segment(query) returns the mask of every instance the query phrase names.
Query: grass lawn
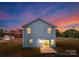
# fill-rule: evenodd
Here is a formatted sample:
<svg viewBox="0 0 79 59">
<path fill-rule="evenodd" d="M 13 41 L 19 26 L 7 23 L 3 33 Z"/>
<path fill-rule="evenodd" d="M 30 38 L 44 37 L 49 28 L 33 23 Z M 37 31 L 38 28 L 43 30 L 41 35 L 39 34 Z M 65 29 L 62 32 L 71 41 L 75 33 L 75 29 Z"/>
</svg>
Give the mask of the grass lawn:
<svg viewBox="0 0 79 59">
<path fill-rule="evenodd" d="M 79 56 L 79 40 L 62 40 L 64 39 L 60 40 L 62 39 L 57 39 L 56 42 L 56 46 L 55 51 L 56 49 L 58 53 L 57 56 Z"/>
<path fill-rule="evenodd" d="M 56 48 L 53 48 L 59 53 L 55 54 L 41 54 L 40 52 L 40 48 L 23 48 L 22 45 L 22 40 L 20 39 L 15 39 L 17 40 L 7 41 L 0 41 L 0 56 L 3 57 L 5 56 L 10 57 L 14 57 L 12 56 L 17 57 L 23 57 L 27 56 L 25 57 L 33 56 L 31 57 L 36 56 L 47 56 L 45 57 L 50 56 L 79 56 L 79 41 L 77 40 L 63 40 L 57 39 L 56 42 Z M 76 52 L 76 55 L 69 55 L 70 51 L 71 52 Z M 72 54 L 73 54 L 74 53 L 72 53 Z"/>
<path fill-rule="evenodd" d="M 3 56 L 10 56 L 8 57 L 12 56 L 10 57 L 15 56 L 15 57 L 22 56 L 20 57 L 25 56 L 38 56 L 36 55 L 40 53 L 40 49 L 38 48 L 23 48 L 22 46 L 22 42 L 18 42 L 21 40 L 15 40 L 13 41 L 9 41 L 0 43 L 0 54 L 1 58 Z"/>
</svg>

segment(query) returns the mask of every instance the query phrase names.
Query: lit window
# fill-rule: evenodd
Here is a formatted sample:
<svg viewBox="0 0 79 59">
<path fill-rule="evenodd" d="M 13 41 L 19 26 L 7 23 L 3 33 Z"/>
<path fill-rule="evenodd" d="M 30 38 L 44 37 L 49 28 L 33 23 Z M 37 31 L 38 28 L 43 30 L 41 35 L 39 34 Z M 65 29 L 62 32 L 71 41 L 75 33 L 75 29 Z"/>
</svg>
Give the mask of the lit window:
<svg viewBox="0 0 79 59">
<path fill-rule="evenodd" d="M 51 45 L 54 45 L 54 40 L 51 40 Z"/>
<path fill-rule="evenodd" d="M 29 33 L 31 33 L 31 28 L 27 28 L 27 33 L 31 34 Z"/>
<path fill-rule="evenodd" d="M 39 40 L 39 43 L 42 43 L 43 41 L 44 40 Z"/>
<path fill-rule="evenodd" d="M 32 43 L 32 39 L 31 40 L 30 38 L 29 43 Z"/>
<path fill-rule="evenodd" d="M 48 28 L 48 34 L 51 34 L 51 28 Z"/>
</svg>

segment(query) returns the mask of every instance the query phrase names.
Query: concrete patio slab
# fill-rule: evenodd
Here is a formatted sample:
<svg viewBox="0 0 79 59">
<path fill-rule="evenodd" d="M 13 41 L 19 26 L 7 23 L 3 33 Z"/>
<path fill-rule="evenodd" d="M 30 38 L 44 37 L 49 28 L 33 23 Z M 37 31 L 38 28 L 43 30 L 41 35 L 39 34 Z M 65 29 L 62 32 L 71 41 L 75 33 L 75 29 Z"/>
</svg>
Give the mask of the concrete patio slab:
<svg viewBox="0 0 79 59">
<path fill-rule="evenodd" d="M 40 48 L 41 53 L 57 53 L 57 51 L 55 49 L 51 48 Z"/>
</svg>

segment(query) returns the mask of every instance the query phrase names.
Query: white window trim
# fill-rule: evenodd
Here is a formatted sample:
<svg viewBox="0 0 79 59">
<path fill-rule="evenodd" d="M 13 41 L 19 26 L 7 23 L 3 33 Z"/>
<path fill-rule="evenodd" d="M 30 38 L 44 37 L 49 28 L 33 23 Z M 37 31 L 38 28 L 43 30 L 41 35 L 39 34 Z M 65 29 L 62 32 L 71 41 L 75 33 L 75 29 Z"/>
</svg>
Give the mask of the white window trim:
<svg viewBox="0 0 79 59">
<path fill-rule="evenodd" d="M 29 43 L 32 43 L 34 41 L 31 39 L 30 38 Z"/>
<path fill-rule="evenodd" d="M 30 27 L 27 27 L 27 33 L 30 34 L 31 34 L 32 31 Z"/>
<path fill-rule="evenodd" d="M 51 45 L 54 45 L 55 42 L 54 39 L 51 39 Z"/>
<path fill-rule="evenodd" d="M 48 27 L 48 34 L 51 34 L 52 30 L 51 27 Z"/>
</svg>

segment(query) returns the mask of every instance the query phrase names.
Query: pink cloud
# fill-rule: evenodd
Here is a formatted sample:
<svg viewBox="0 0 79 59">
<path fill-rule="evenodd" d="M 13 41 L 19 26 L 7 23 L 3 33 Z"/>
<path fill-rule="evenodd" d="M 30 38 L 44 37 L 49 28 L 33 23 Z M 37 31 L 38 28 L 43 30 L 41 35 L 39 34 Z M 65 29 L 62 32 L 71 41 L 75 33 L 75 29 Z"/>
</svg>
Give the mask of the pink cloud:
<svg viewBox="0 0 79 59">
<path fill-rule="evenodd" d="M 5 12 L 0 12 L 0 19 L 6 19 L 10 18 L 10 17 L 9 13 Z"/>
<path fill-rule="evenodd" d="M 21 22 L 20 26 L 21 26 L 28 23 L 36 18 L 37 17 L 30 13 L 24 13 L 19 15 L 18 14 L 18 19 L 22 21 Z"/>
<path fill-rule="evenodd" d="M 0 11 L 0 18 L 1 20 L 5 20 L 16 19 L 18 17 L 16 16 L 11 16 L 13 15 L 7 12 Z"/>
</svg>

